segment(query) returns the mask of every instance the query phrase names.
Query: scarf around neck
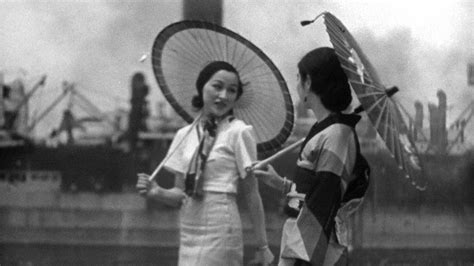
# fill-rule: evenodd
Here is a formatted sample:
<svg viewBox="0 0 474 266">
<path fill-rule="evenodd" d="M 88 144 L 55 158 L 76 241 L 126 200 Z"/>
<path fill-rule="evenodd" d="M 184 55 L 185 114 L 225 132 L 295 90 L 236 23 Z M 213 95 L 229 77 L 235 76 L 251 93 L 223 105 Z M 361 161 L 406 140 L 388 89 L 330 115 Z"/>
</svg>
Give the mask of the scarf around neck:
<svg viewBox="0 0 474 266">
<path fill-rule="evenodd" d="M 208 156 L 214 145 L 216 138 L 218 122 L 215 117 L 210 117 L 210 118 L 200 121 L 202 125 L 202 131 L 201 133 L 199 124 L 196 125 L 197 134 L 199 139 L 199 144 L 191 159 L 188 171 L 186 175 L 185 184 L 185 192 L 188 196 L 200 198 L 203 194 L 203 179 L 202 175 L 204 171 Z"/>
</svg>

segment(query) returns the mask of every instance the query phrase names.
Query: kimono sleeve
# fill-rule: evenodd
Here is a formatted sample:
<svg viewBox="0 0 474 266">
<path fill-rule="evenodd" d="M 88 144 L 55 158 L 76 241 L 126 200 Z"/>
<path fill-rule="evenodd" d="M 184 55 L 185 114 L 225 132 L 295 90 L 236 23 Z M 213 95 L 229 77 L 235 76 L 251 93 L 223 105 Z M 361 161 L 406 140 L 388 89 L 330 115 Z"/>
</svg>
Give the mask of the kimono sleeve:
<svg viewBox="0 0 474 266">
<path fill-rule="evenodd" d="M 245 178 L 247 174 L 246 168 L 251 166 L 257 160 L 257 156 L 256 141 L 255 134 L 252 126 L 246 125 L 242 130 L 238 132 L 235 143 L 235 157 L 239 175 L 241 178 Z"/>
<path fill-rule="evenodd" d="M 356 150 L 355 149 L 355 143 L 352 131 L 348 128 L 340 125 L 334 125 L 331 131 L 326 134 L 323 143 L 324 143 L 320 149 L 319 154 L 315 168 L 317 172 L 330 172 L 344 179 L 348 178 L 352 171 L 355 161 Z"/>
</svg>

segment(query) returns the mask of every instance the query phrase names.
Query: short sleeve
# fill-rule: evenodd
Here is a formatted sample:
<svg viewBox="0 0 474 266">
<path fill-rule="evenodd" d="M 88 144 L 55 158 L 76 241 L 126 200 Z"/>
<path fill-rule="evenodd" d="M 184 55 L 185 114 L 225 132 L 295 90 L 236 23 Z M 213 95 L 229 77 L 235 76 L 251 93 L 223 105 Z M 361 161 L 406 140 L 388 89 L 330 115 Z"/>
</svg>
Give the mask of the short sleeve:
<svg viewBox="0 0 474 266">
<path fill-rule="evenodd" d="M 169 156 L 169 159 L 165 162 L 164 167 L 169 171 L 176 173 L 182 173 L 184 174 L 188 171 L 189 163 L 194 152 L 198 144 L 197 135 L 194 130 L 188 133 L 190 126 L 181 129 L 177 132 L 169 148 L 165 158 Z"/>
<path fill-rule="evenodd" d="M 242 130 L 238 132 L 235 143 L 235 158 L 240 178 L 245 178 L 247 174 L 246 168 L 250 167 L 257 160 L 256 139 L 254 133 L 253 126 L 246 125 Z"/>
</svg>

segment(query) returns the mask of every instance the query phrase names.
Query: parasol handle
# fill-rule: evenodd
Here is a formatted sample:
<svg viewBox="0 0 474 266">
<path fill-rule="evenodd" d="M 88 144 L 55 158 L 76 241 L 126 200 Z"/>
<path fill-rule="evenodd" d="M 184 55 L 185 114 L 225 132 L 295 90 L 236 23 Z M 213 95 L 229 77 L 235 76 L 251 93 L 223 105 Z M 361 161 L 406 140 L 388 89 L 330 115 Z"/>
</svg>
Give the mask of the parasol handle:
<svg viewBox="0 0 474 266">
<path fill-rule="evenodd" d="M 269 164 L 275 160 L 281 157 L 294 149 L 298 147 L 303 143 L 304 139 L 305 138 L 303 138 L 283 149 L 278 152 L 272 156 L 264 160 L 260 161 L 251 168 L 251 170 L 256 169 L 263 169 Z"/>
<path fill-rule="evenodd" d="M 174 150 L 168 153 L 168 154 L 161 162 L 156 168 L 150 176 L 149 179 L 149 181 L 153 181 L 164 166 L 164 165 L 169 159 L 177 150 L 178 148 L 183 142 L 187 137 L 201 118 L 202 114 L 199 114 L 197 118 L 194 120 L 189 129 L 184 136 L 176 146 Z"/>
</svg>

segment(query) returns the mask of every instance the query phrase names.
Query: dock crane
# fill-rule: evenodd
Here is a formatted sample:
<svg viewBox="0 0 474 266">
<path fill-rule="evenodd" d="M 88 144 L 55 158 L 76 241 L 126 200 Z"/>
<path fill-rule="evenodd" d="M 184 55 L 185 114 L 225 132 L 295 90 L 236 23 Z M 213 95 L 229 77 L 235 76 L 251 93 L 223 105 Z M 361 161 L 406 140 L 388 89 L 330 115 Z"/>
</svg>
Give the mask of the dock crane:
<svg viewBox="0 0 474 266">
<path fill-rule="evenodd" d="M 26 105 L 31 98 L 37 90 L 45 85 L 45 82 L 47 77 L 46 75 L 42 75 L 40 79 L 34 84 L 32 88 L 27 94 L 23 96 L 19 102 L 14 103 L 13 102 L 14 106 L 10 108 L 12 109 L 8 111 L 9 115 L 4 117 L 4 119 L 5 119 L 3 123 L 5 128 L 6 129 L 10 131 L 16 131 L 13 129 L 13 125 L 18 118 L 19 115 L 21 111 Z M 3 80 L 0 84 L 2 89 L 6 88 L 7 90 L 9 89 L 9 85 L 5 84 L 3 84 Z M 20 134 L 26 133 L 24 132 L 15 132 L 13 133 L 22 135 Z"/>
<path fill-rule="evenodd" d="M 67 107 L 63 114 L 61 123 L 58 129 L 53 130 L 52 135 L 56 135 L 63 131 L 66 131 L 68 136 L 68 143 L 70 144 L 74 142 L 72 131 L 75 128 L 83 128 L 82 124 L 85 122 L 98 122 L 105 121 L 108 125 L 114 126 L 114 122 L 99 110 L 101 109 L 96 106 L 75 88 L 75 84 L 64 81 L 63 84 L 63 92 L 56 98 L 53 101 L 28 127 L 28 132 L 31 132 L 41 120 L 45 117 L 64 99 L 69 95 L 69 102 Z M 75 118 L 72 112 L 72 106 L 76 106 L 76 105 L 88 114 L 89 116 L 84 118 L 78 119 Z"/>
</svg>

